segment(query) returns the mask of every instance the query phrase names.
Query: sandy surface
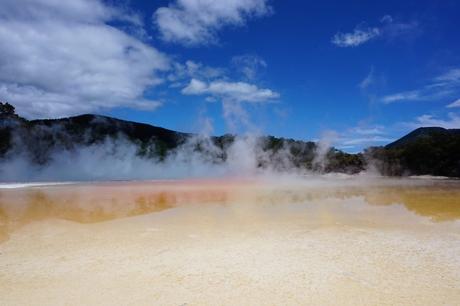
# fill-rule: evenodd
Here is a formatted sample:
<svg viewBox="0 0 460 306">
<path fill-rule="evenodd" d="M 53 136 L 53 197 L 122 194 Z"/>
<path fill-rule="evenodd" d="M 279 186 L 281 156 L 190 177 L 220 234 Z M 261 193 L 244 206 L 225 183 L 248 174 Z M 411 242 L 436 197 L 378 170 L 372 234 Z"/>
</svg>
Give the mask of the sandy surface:
<svg viewBox="0 0 460 306">
<path fill-rule="evenodd" d="M 142 183 L 38 187 L 1 191 L 0 196 L 0 220 L 4 227 L 4 239 L 0 246 L 0 305 L 297 305 L 302 304 L 345 305 L 457 305 L 460 300 L 460 190 L 456 184 L 435 186 L 390 184 L 382 187 L 366 188 L 351 186 L 316 186 L 243 183 L 205 183 L 162 184 Z"/>
</svg>

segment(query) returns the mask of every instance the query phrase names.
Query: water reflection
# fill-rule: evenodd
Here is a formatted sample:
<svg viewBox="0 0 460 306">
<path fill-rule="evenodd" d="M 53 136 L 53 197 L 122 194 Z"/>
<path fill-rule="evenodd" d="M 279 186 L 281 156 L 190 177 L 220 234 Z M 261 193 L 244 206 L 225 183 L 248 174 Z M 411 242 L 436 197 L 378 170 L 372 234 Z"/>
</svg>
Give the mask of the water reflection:
<svg viewBox="0 0 460 306">
<path fill-rule="evenodd" d="M 111 184 L 75 185 L 38 187 L 0 190 L 0 241 L 6 239 L 11 232 L 31 222 L 52 218 L 68 220 L 83 223 L 92 223 L 161 211 L 188 202 L 196 202 L 203 203 L 214 202 L 221 203 L 225 202 L 225 192 L 210 190 L 201 190 L 187 186 L 181 186 L 161 184 L 140 184 L 130 183 L 124 184 Z"/>
<path fill-rule="evenodd" d="M 437 187 L 427 188 L 422 187 L 410 188 L 401 188 L 403 187 L 390 189 L 384 188 L 368 193 L 365 198 L 368 203 L 376 205 L 390 205 L 396 203 L 401 203 L 410 211 L 414 212 L 418 215 L 428 217 L 432 220 L 438 222 L 455 220 L 460 218 L 460 189 L 457 187 L 441 188 Z"/>
<path fill-rule="evenodd" d="M 324 187 L 287 190 L 274 190 L 270 192 L 258 194 L 257 202 L 286 203 L 319 202 L 323 199 L 337 199 L 344 200 L 356 197 L 363 197 L 366 203 L 370 205 L 381 206 L 395 205 L 399 204 L 404 206 L 408 210 L 420 216 L 427 217 L 435 222 L 450 221 L 460 219 L 460 182 L 445 182 L 435 184 L 411 186 L 381 186 L 361 187 L 357 186 L 337 187 Z"/>
<path fill-rule="evenodd" d="M 460 186 L 458 182 L 442 182 L 419 185 L 363 186 L 358 185 L 344 186 L 336 185 L 332 186 L 288 185 L 276 186 L 272 184 L 261 184 L 253 182 L 216 182 L 194 183 L 187 182 L 165 183 L 154 183 L 135 183 L 85 184 L 35 187 L 12 189 L 0 189 L 0 241 L 5 241 L 13 231 L 31 222 L 52 218 L 63 219 L 83 223 L 100 222 L 120 218 L 151 213 L 190 203 L 229 205 L 234 203 L 255 205 L 313 204 L 319 206 L 324 199 L 334 199 L 338 202 L 356 197 L 363 198 L 367 204 L 374 207 L 401 204 L 408 210 L 420 216 L 427 217 L 436 222 L 460 219 Z"/>
</svg>

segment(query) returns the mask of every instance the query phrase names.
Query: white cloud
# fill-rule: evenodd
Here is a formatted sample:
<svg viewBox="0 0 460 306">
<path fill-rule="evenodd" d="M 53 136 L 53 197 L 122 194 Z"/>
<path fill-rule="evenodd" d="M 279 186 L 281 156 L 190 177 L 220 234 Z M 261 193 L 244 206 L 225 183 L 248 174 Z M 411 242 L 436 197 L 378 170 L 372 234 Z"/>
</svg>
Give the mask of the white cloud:
<svg viewBox="0 0 460 306">
<path fill-rule="evenodd" d="M 134 37 L 108 24 L 115 20 L 133 27 L 141 27 L 141 22 L 137 16 L 123 10 L 109 6 L 98 0 L 74 0 L 70 1 L 50 0 L 3 0 L 0 5 L 0 99 L 8 101 L 15 105 L 19 113 L 28 117 L 49 117 L 64 116 L 116 107 L 132 107 L 146 109 L 152 109 L 158 106 L 158 102 L 146 100 L 143 96 L 145 90 L 161 82 L 158 71 L 167 69 L 169 65 L 168 57 Z"/>
<path fill-rule="evenodd" d="M 385 15 L 380 20 L 380 26 L 368 27 L 363 23 L 355 27 L 354 32 L 345 33 L 339 32 L 335 34 L 331 40 L 332 43 L 340 47 L 355 47 L 363 44 L 375 38 L 380 37 L 386 38 L 388 40 L 394 40 L 398 38 L 408 38 L 417 36 L 420 32 L 418 23 L 414 21 L 408 22 L 399 22 L 389 15 Z"/>
<path fill-rule="evenodd" d="M 449 108 L 453 108 L 460 107 L 460 99 L 458 99 L 448 105 L 445 107 Z"/>
<path fill-rule="evenodd" d="M 184 88 L 183 87 L 182 93 L 188 95 L 200 95 L 206 93 L 208 93 L 208 85 L 204 82 L 196 79 L 192 79 L 188 85 Z"/>
<path fill-rule="evenodd" d="M 368 75 L 359 83 L 358 87 L 362 89 L 363 90 L 367 89 L 370 86 L 375 82 L 374 69 L 373 67 L 372 67 Z"/>
<path fill-rule="evenodd" d="M 219 80 L 208 83 L 193 78 L 188 85 L 181 92 L 186 95 L 208 95 L 225 101 L 244 102 L 264 102 L 279 98 L 279 94 L 269 89 L 260 88 L 255 85 L 243 82 L 233 82 L 221 81 Z"/>
<path fill-rule="evenodd" d="M 226 26 L 241 26 L 245 25 L 248 19 L 268 15 L 273 11 L 266 0 L 228 0 L 224 1 L 206 0 L 176 0 L 167 7 L 162 7 L 156 10 L 153 16 L 153 21 L 157 26 L 163 40 L 170 42 L 180 43 L 186 45 L 196 45 L 214 43 L 217 41 L 217 31 Z"/>
<path fill-rule="evenodd" d="M 248 80 L 252 80 L 256 79 L 261 70 L 267 67 L 267 64 L 264 59 L 256 55 L 244 54 L 245 55 L 234 56 L 232 59 L 232 64 L 238 72 L 242 74 L 244 78 Z"/>
<path fill-rule="evenodd" d="M 397 93 L 389 95 L 383 97 L 382 100 L 385 104 L 388 104 L 400 101 L 410 101 L 423 99 L 423 97 L 420 92 L 421 91 L 415 90 L 413 91 L 409 91 Z"/>
<path fill-rule="evenodd" d="M 405 123 L 405 125 L 411 128 L 426 127 L 431 127 L 431 126 L 447 128 L 448 129 L 456 128 L 460 128 L 460 115 L 452 112 L 448 114 L 446 119 L 437 118 L 431 115 L 425 114 L 418 117 L 416 119 L 414 122 Z"/>
<path fill-rule="evenodd" d="M 187 60 L 184 64 L 177 62 L 173 63 L 171 71 L 167 78 L 167 80 L 173 83 L 173 87 L 181 87 L 185 86 L 184 82 L 188 83 L 192 78 L 208 80 L 217 78 L 218 77 L 222 77 L 225 73 L 225 69 L 208 66 L 198 62 Z"/>
<path fill-rule="evenodd" d="M 367 137 L 362 137 L 358 138 L 346 139 L 341 142 L 344 146 L 351 146 L 364 145 L 368 146 L 372 144 L 373 145 L 381 143 L 388 143 L 393 141 L 394 139 L 393 138 L 378 136 L 369 136 Z"/>
<path fill-rule="evenodd" d="M 393 21 L 393 19 L 391 15 L 384 15 L 380 20 L 381 23 L 392 23 Z"/>
<path fill-rule="evenodd" d="M 460 91 L 460 69 L 454 68 L 432 79 L 430 83 L 416 90 L 406 91 L 387 95 L 381 98 L 381 101 L 386 104 L 403 101 L 431 101 L 443 99 L 452 96 Z M 454 104 L 455 102 L 446 107 L 455 107 L 450 105 Z"/>
<path fill-rule="evenodd" d="M 279 98 L 279 94 L 271 89 L 265 88 L 261 88 L 254 84 L 243 81 L 230 81 L 226 74 L 227 70 L 213 68 L 189 61 L 184 65 L 179 65 L 179 69 L 175 68 L 173 78 L 177 79 L 176 84 L 182 84 L 186 79 L 188 82 L 180 92 L 185 95 L 191 95 L 204 96 L 204 100 L 208 102 L 220 102 L 222 106 L 222 115 L 228 129 L 233 133 L 246 133 L 250 131 L 253 133 L 259 133 L 258 127 L 252 124 L 250 118 L 250 114 L 247 109 L 253 106 L 257 107 L 261 105 Z M 238 58 L 237 62 L 245 63 L 250 62 L 248 66 L 252 69 L 256 69 L 261 65 L 265 67 L 266 63 L 261 59 L 257 57 L 245 57 Z M 246 78 L 255 77 L 255 71 L 245 71 L 250 74 Z M 256 65 L 253 61 L 257 61 Z"/>
<path fill-rule="evenodd" d="M 394 141 L 394 138 L 388 135 L 388 132 L 383 125 L 361 125 L 347 129 L 340 133 L 337 139 L 336 144 L 339 149 L 350 150 L 354 152 L 357 152 L 367 147 L 372 146 L 385 144 Z"/>
<path fill-rule="evenodd" d="M 392 41 L 398 39 L 404 39 L 409 40 L 417 37 L 421 34 L 421 30 L 418 22 L 413 20 L 408 22 L 395 21 L 395 19 L 388 15 L 385 15 L 381 20 L 382 25 L 380 29 L 382 36 L 386 38 L 387 40 Z"/>
<path fill-rule="evenodd" d="M 453 68 L 442 74 L 434 79 L 437 83 L 435 83 L 435 85 L 440 86 L 451 85 L 456 84 L 460 84 L 460 69 L 458 68 Z"/>
<path fill-rule="evenodd" d="M 109 7 L 98 1 L 84 0 L 69 1 L 51 0 L 2 0 L 0 13 L 0 17 L 3 19 L 17 20 L 17 19 L 38 21 L 53 18 L 57 18 L 65 20 L 89 23 L 97 23 L 102 20 L 108 20 L 121 13 L 120 11 L 113 7 Z"/>
<path fill-rule="evenodd" d="M 380 35 L 380 30 L 377 28 L 361 28 L 357 27 L 353 32 L 349 33 L 343 33 L 339 32 L 334 35 L 332 39 L 332 43 L 340 47 L 355 47 L 360 45 Z"/>
<path fill-rule="evenodd" d="M 419 90 L 407 91 L 389 95 L 382 97 L 381 101 L 385 104 L 389 104 L 397 102 L 406 101 L 433 101 L 445 98 L 451 96 L 455 91 L 451 89 L 435 90 L 426 87 Z"/>
<path fill-rule="evenodd" d="M 377 126 L 365 127 L 356 127 L 351 129 L 350 131 L 355 134 L 362 135 L 380 135 L 385 134 L 384 127 L 380 125 L 375 125 Z"/>
</svg>

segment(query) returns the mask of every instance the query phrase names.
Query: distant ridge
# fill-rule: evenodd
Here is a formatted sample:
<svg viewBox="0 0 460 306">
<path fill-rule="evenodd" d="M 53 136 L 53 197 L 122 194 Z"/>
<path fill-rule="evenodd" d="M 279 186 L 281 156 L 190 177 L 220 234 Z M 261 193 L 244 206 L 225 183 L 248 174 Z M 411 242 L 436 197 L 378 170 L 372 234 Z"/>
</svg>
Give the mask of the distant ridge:
<svg viewBox="0 0 460 306">
<path fill-rule="evenodd" d="M 179 132 L 147 124 L 124 120 L 107 116 L 90 114 L 77 115 L 78 116 L 55 119 L 41 119 L 28 121 L 31 126 L 39 126 L 41 125 L 50 127 L 57 124 L 61 125 L 70 132 L 74 131 L 87 129 L 91 127 L 92 132 L 97 140 L 97 135 L 110 136 L 115 136 L 119 133 L 122 133 L 130 139 L 135 139 L 144 142 L 150 141 L 154 137 L 161 141 L 163 143 L 169 148 L 174 148 L 182 141 L 192 134 Z"/>
<path fill-rule="evenodd" d="M 44 163 L 48 160 L 50 153 L 54 150 L 71 150 L 80 146 L 87 146 L 103 142 L 107 138 L 117 139 L 121 136 L 139 146 L 140 153 L 151 144 L 155 142 L 155 155 L 159 157 L 165 156 L 168 151 L 177 147 L 185 141 L 191 134 L 178 132 L 147 124 L 128 121 L 100 115 L 86 114 L 77 116 L 54 119 L 27 120 L 16 115 L 0 116 L 0 157 L 15 146 L 13 141 L 19 142 L 23 149 L 35 162 Z"/>
<path fill-rule="evenodd" d="M 404 146 L 422 139 L 426 139 L 436 137 L 443 135 L 460 135 L 460 129 L 447 129 L 440 127 L 421 127 L 416 129 L 408 134 L 393 142 L 384 147 L 390 149 Z"/>
</svg>

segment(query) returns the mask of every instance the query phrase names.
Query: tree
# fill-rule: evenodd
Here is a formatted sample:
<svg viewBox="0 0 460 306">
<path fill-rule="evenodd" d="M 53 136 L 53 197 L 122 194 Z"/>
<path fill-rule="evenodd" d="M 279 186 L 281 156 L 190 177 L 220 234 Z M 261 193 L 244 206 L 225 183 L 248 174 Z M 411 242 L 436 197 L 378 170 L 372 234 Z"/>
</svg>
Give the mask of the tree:
<svg viewBox="0 0 460 306">
<path fill-rule="evenodd" d="M 15 107 L 7 102 L 6 103 L 0 102 L 0 114 L 3 115 L 14 115 L 15 113 Z"/>
</svg>

